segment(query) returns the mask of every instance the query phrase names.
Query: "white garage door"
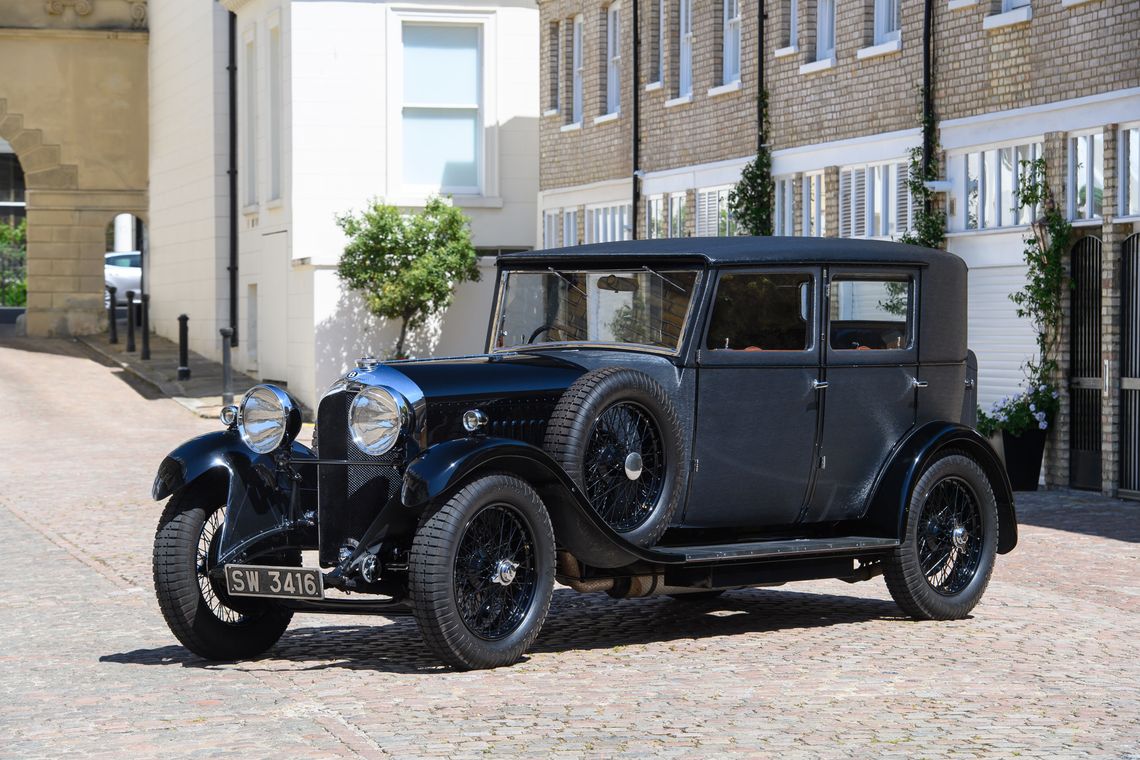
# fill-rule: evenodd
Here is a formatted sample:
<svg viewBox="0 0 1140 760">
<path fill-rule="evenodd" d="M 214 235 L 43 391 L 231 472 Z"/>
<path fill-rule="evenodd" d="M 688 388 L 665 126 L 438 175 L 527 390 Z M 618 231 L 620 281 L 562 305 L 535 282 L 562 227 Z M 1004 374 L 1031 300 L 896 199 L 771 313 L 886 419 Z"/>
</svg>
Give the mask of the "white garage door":
<svg viewBox="0 0 1140 760">
<path fill-rule="evenodd" d="M 1009 295 L 1022 287 L 1025 280 L 1025 265 L 1003 267 L 971 268 L 969 272 L 968 313 L 969 347 L 977 354 L 979 366 L 979 405 L 987 411 L 991 404 L 1004 396 L 1017 393 L 1024 377 L 1022 365 L 1037 354 L 1034 331 L 1029 321 L 1016 317 L 1016 307 L 1009 299 Z"/>
</svg>

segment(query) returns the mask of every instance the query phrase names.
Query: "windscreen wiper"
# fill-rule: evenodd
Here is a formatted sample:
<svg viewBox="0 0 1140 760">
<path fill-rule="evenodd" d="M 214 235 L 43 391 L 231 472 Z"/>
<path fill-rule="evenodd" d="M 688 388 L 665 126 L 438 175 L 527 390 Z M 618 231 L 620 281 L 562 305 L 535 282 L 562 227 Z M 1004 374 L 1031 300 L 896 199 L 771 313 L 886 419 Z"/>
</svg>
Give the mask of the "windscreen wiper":
<svg viewBox="0 0 1140 760">
<path fill-rule="evenodd" d="M 684 288 L 655 270 L 647 266 L 643 266 L 643 270 L 654 275 L 655 275 L 663 281 L 682 293 L 688 293 Z"/>
<path fill-rule="evenodd" d="M 583 290 L 575 285 L 573 281 L 566 277 L 562 272 L 558 271 L 551 267 L 548 267 L 548 271 L 560 278 L 563 281 L 571 288 L 575 290 L 588 299 L 588 294 Z"/>
</svg>

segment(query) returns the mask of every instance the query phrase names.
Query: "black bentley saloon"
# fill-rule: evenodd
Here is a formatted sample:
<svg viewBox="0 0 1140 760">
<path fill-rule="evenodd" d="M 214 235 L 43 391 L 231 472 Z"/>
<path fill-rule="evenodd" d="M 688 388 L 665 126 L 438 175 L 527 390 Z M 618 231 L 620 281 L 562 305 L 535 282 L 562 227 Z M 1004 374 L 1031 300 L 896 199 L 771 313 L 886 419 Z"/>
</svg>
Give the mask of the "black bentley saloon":
<svg viewBox="0 0 1140 760">
<path fill-rule="evenodd" d="M 301 408 L 283 388 L 260 384 L 221 414 L 225 429 L 190 440 L 162 461 L 152 490 L 155 500 L 167 499 L 154 545 L 154 575 L 159 605 L 175 637 L 194 653 L 216 661 L 255 657 L 276 644 L 296 612 L 413 614 L 429 648 L 458 669 L 497 667 L 520 660 L 546 620 L 555 584 L 619 599 L 664 594 L 685 605 L 735 589 L 822 578 L 863 581 L 882 575 L 899 608 L 915 619 L 963 619 L 981 599 L 998 555 L 1015 548 L 1017 527 L 1009 480 L 988 442 L 974 430 L 977 364 L 966 343 L 966 265 L 952 254 L 893 243 L 831 239 L 740 238 L 621 242 L 501 256 L 485 352 L 456 358 L 381 362 L 364 357 L 320 398 L 311 448 L 299 443 Z"/>
</svg>

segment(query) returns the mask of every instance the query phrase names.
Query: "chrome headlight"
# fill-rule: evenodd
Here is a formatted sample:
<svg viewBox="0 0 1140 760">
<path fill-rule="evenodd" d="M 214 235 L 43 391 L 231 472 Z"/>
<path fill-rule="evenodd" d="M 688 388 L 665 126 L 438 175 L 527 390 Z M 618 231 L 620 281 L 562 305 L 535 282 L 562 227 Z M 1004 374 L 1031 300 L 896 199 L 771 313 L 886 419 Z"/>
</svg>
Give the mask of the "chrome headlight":
<svg viewBox="0 0 1140 760">
<path fill-rule="evenodd" d="M 356 395 L 351 403 L 349 411 L 349 429 L 353 442 L 360 450 L 369 455 L 378 456 L 390 451 L 396 443 L 408 420 L 407 406 L 395 392 L 383 387 L 376 386 L 366 388 Z"/>
<path fill-rule="evenodd" d="M 259 385 L 250 389 L 244 396 L 238 409 L 237 422 L 238 431 L 244 443 L 256 453 L 266 454 L 292 442 L 300 428 L 300 410 L 286 391 L 271 385 Z"/>
</svg>

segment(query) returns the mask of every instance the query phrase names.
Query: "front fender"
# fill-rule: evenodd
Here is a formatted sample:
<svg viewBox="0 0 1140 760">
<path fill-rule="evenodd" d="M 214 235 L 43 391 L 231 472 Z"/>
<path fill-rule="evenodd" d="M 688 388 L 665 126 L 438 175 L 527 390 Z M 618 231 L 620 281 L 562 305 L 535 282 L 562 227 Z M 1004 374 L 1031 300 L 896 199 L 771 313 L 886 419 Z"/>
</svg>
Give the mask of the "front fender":
<svg viewBox="0 0 1140 760">
<path fill-rule="evenodd" d="M 247 447 L 235 430 L 227 429 L 206 434 L 187 441 L 172 451 L 161 463 L 152 488 L 152 498 L 160 500 L 214 476 L 220 498 L 224 491 L 227 510 L 219 546 L 218 564 L 224 564 L 266 539 L 310 527 L 303 516 L 302 493 L 312 489 L 312 468 L 282 472 L 272 454 L 258 454 Z M 311 449 L 293 441 L 289 460 L 295 465 L 314 459 Z M 297 471 L 299 480 L 292 477 Z"/>
<path fill-rule="evenodd" d="M 903 538 L 913 489 L 927 466 L 942 452 L 949 449 L 961 450 L 972 457 L 987 475 L 995 496 L 998 508 L 998 552 L 1004 554 L 1015 548 L 1019 536 L 1012 489 L 1004 465 L 988 441 L 972 428 L 952 422 L 931 422 L 913 431 L 899 446 L 879 477 L 873 492 L 867 518 L 887 535 Z"/>
<path fill-rule="evenodd" d="M 623 567 L 639 561 L 667 564 L 678 562 L 678 557 L 631 544 L 604 522 L 592 507 L 585 495 L 558 463 L 543 450 L 518 440 L 492 437 L 468 437 L 437 444 L 427 449 L 407 467 L 400 497 L 407 508 L 420 509 L 448 498 L 471 478 L 484 473 L 507 472 L 526 480 L 538 491 L 546 506 L 554 528 L 556 542 L 587 564 L 601 568 Z"/>
</svg>

